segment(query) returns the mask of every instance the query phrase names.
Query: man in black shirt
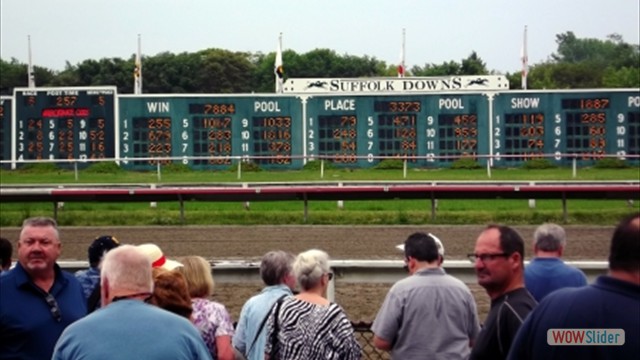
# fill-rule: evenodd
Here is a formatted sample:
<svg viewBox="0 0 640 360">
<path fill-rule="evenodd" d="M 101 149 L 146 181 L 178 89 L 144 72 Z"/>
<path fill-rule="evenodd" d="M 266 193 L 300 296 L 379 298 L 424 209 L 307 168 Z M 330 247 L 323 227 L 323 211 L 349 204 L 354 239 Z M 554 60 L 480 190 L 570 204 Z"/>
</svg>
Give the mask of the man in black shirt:
<svg viewBox="0 0 640 360">
<path fill-rule="evenodd" d="M 513 229 L 507 226 L 489 225 L 479 236 L 476 242 L 474 253 L 468 255 L 470 260 L 474 263 L 479 285 L 485 288 L 491 300 L 491 308 L 483 327 L 472 350 L 470 359 L 505 359 L 515 336 L 519 328 L 528 314 L 538 303 L 524 287 L 524 242 L 521 236 Z"/>
</svg>

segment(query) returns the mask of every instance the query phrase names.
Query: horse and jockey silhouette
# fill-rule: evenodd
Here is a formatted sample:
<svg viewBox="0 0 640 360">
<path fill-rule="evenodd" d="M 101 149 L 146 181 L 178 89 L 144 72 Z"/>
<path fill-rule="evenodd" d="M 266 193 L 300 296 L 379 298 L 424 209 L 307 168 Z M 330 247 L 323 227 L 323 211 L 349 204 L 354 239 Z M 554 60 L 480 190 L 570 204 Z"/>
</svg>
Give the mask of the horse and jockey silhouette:
<svg viewBox="0 0 640 360">
<path fill-rule="evenodd" d="M 477 85 L 487 86 L 488 79 L 486 78 L 476 78 L 478 79 L 470 80 L 466 86 Z"/>
<path fill-rule="evenodd" d="M 313 87 L 324 88 L 329 84 L 325 81 L 319 81 L 321 80 L 313 82 L 308 82 L 307 87 L 307 89 L 309 89 Z"/>
</svg>

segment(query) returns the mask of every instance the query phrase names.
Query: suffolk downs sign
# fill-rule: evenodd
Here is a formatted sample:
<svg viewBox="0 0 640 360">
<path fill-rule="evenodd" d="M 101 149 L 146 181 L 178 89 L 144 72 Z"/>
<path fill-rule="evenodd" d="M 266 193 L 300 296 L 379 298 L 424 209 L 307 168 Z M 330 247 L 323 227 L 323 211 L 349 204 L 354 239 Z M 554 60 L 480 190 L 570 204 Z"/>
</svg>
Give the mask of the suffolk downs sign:
<svg viewBox="0 0 640 360">
<path fill-rule="evenodd" d="M 284 93 L 395 93 L 418 92 L 467 91 L 486 91 L 509 90 L 509 83 L 506 77 L 493 75 L 478 75 L 472 76 L 428 77 L 393 78 L 346 78 L 342 79 L 312 78 L 290 78 L 285 81 L 284 88 Z"/>
</svg>

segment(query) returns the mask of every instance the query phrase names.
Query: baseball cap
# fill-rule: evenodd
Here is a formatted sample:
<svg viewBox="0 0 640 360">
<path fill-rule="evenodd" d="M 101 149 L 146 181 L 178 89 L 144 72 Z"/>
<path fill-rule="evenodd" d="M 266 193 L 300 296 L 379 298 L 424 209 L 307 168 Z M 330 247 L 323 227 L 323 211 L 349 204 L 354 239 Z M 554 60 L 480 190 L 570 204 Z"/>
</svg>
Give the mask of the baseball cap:
<svg viewBox="0 0 640 360">
<path fill-rule="evenodd" d="M 147 243 L 136 246 L 139 250 L 147 256 L 151 262 L 153 268 L 161 268 L 167 270 L 173 270 L 179 267 L 183 266 L 183 264 L 177 261 L 171 260 L 166 258 L 159 246 L 151 243 Z"/>
<path fill-rule="evenodd" d="M 107 235 L 103 235 L 95 238 L 91 245 L 89 246 L 88 251 L 88 256 L 90 264 L 98 264 L 106 252 L 120 245 L 119 241 L 113 236 Z"/>
<path fill-rule="evenodd" d="M 444 257 L 445 251 L 444 247 L 440 239 L 431 233 L 426 234 L 432 238 L 435 242 L 438 249 L 438 253 L 439 255 Z M 404 244 L 398 244 L 400 245 L 396 245 L 396 248 L 400 250 L 400 251 L 404 251 Z"/>
</svg>

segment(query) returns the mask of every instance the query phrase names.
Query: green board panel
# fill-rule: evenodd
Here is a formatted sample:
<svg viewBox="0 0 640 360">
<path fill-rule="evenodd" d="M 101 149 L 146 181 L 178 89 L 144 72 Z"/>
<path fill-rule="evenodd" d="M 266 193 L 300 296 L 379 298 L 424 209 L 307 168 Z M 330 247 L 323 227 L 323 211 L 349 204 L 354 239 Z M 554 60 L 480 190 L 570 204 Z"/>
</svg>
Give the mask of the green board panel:
<svg viewBox="0 0 640 360">
<path fill-rule="evenodd" d="M 530 159 L 544 157 L 559 165 L 570 165 L 574 157 L 581 167 L 591 165 L 605 156 L 616 156 L 633 164 L 640 164 L 640 96 L 637 89 L 597 90 L 475 92 L 412 94 L 269 95 L 265 94 L 221 95 L 172 94 L 160 95 L 117 95 L 114 87 L 87 87 L 82 88 L 58 88 L 16 89 L 13 98 L 2 97 L 3 115 L 0 130 L 0 147 L 2 159 L 19 165 L 26 160 L 53 159 L 62 167 L 72 166 L 68 160 L 79 160 L 84 167 L 90 159 L 115 158 L 127 169 L 149 170 L 161 163 L 183 164 L 193 169 L 225 170 L 241 161 L 250 161 L 266 169 L 300 169 L 307 160 L 323 159 L 341 167 L 372 167 L 387 159 L 406 159 L 410 167 L 446 167 L 465 156 L 484 164 L 492 157 L 494 167 L 518 166 Z"/>
<path fill-rule="evenodd" d="M 492 148 L 496 166 L 516 166 L 527 160 L 537 158 L 546 158 L 560 165 L 567 165 L 576 159 L 580 165 L 590 165 L 607 155 L 617 155 L 621 158 L 631 155 L 638 155 L 640 151 L 640 97 L 637 91 L 593 90 L 592 91 L 540 92 L 533 91 L 501 93 L 494 97 Z M 638 158 L 628 158 L 631 163 L 638 163 Z"/>
<path fill-rule="evenodd" d="M 11 123 L 12 115 L 12 98 L 3 96 L 4 97 L 0 97 L 0 161 L 2 161 L 2 168 L 11 168 L 11 152 L 13 141 L 12 134 L 12 121 Z"/>
<path fill-rule="evenodd" d="M 487 130 L 488 111 L 487 98 L 479 94 L 434 95 L 334 96 L 317 96 L 307 99 L 306 124 L 307 129 L 306 144 L 307 154 L 311 159 L 320 158 L 333 162 L 336 166 L 368 167 L 373 166 L 386 159 L 407 159 L 409 166 L 447 166 L 461 157 L 472 157 L 483 163 L 486 159 L 477 157 L 488 149 Z"/>
<path fill-rule="evenodd" d="M 82 88 L 52 88 L 14 89 L 14 116 L 13 131 L 15 131 L 15 161 L 19 164 L 24 160 L 39 160 L 43 159 L 58 160 L 57 164 L 62 167 L 72 166 L 69 162 L 61 160 L 79 160 L 82 168 L 88 164 L 87 159 L 115 158 L 115 123 L 116 89 L 112 87 L 84 87 Z"/>
<path fill-rule="evenodd" d="M 301 168 L 303 164 L 302 154 L 301 101 L 295 97 L 275 96 L 206 96 L 148 95 L 144 96 L 121 96 L 120 101 L 120 155 L 126 168 L 149 169 L 160 163 L 182 163 L 194 169 L 225 169 L 241 161 L 252 161 L 264 168 L 277 169 Z"/>
</svg>

